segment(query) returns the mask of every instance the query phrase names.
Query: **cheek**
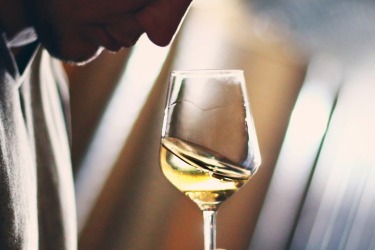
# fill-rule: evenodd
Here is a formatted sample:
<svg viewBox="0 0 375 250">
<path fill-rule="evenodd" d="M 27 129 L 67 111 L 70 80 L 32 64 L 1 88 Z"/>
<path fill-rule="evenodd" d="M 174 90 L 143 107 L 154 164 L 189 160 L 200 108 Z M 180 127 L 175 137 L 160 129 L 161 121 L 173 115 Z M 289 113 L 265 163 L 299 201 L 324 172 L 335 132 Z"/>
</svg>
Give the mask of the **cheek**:
<svg viewBox="0 0 375 250">
<path fill-rule="evenodd" d="M 51 0 L 36 0 L 34 5 L 31 4 L 35 1 L 29 1 L 27 6 L 30 10 L 29 14 L 30 14 L 38 34 L 39 39 L 44 47 L 48 50 L 51 55 L 65 61 L 85 61 L 96 55 L 99 47 L 87 40 L 84 36 L 82 20 L 77 19 L 82 17 L 79 17 L 78 9 L 73 10 L 72 5 L 74 8 L 73 0 L 59 1 Z M 83 2 L 80 0 L 74 0 L 78 2 Z"/>
</svg>

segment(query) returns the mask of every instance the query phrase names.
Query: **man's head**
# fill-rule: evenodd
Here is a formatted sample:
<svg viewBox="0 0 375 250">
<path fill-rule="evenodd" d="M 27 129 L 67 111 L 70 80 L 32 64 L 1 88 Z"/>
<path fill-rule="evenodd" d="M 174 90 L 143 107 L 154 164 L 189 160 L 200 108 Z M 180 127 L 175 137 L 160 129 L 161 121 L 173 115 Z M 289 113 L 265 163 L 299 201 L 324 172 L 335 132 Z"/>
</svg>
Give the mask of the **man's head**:
<svg viewBox="0 0 375 250">
<path fill-rule="evenodd" d="M 30 22 L 35 28 L 39 38 L 44 47 L 54 56 L 65 61 L 80 63 L 88 61 L 96 57 L 103 47 L 111 51 L 116 51 L 123 47 L 129 47 L 135 44 L 142 33 L 146 32 L 151 41 L 160 46 L 165 46 L 170 42 L 190 4 L 191 0 L 23 0 Z"/>
</svg>

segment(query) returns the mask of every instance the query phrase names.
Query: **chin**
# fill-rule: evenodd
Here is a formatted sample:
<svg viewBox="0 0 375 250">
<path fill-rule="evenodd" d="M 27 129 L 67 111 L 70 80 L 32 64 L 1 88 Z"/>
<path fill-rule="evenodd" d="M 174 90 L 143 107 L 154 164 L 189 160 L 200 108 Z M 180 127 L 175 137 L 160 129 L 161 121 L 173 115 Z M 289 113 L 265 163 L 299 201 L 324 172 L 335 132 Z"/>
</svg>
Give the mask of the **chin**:
<svg viewBox="0 0 375 250">
<path fill-rule="evenodd" d="M 95 45 L 85 43 L 79 44 L 81 43 L 68 43 L 64 44 L 63 42 L 59 43 L 42 42 L 43 47 L 48 51 L 51 56 L 69 64 L 82 65 L 86 64 L 90 62 L 99 56 L 103 49 L 104 48 L 98 47 Z"/>
<path fill-rule="evenodd" d="M 88 55 L 72 56 L 60 57 L 59 59 L 69 64 L 80 65 L 78 66 L 84 65 L 92 61 L 98 57 L 104 49 L 100 48 L 95 51 L 95 52 Z"/>
<path fill-rule="evenodd" d="M 75 53 L 62 51 L 60 53 L 53 50 L 47 50 L 50 54 L 51 56 L 60 60 L 64 62 L 65 63 L 77 65 L 84 65 L 92 61 L 98 57 L 103 50 L 102 48 L 99 48 L 94 51 L 81 51 L 73 52 Z"/>
</svg>

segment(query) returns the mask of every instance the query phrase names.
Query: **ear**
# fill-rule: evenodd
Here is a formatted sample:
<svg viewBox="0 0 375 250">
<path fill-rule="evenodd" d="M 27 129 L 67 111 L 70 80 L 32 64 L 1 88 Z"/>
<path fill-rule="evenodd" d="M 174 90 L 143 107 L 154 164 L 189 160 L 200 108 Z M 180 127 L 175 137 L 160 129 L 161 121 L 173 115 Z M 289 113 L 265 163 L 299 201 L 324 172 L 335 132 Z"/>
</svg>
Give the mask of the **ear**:
<svg viewBox="0 0 375 250">
<path fill-rule="evenodd" d="M 161 46 L 165 46 L 169 44 L 177 31 L 191 3 L 191 0 L 157 0 L 157 1 L 141 10 L 141 11 L 137 13 L 137 19 L 139 23 L 144 29 L 150 40 L 157 45 Z"/>
</svg>

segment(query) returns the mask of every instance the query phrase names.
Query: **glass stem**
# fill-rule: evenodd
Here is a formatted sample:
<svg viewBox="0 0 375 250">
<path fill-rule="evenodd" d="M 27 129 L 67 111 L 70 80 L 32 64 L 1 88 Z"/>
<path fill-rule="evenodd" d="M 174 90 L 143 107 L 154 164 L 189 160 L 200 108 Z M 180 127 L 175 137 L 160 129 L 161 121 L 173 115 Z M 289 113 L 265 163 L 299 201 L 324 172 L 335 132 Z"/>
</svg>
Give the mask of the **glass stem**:
<svg viewBox="0 0 375 250">
<path fill-rule="evenodd" d="M 203 211 L 204 227 L 204 250 L 212 250 L 216 249 L 216 217 L 217 211 L 213 211 L 209 210 L 210 211 Z"/>
</svg>

